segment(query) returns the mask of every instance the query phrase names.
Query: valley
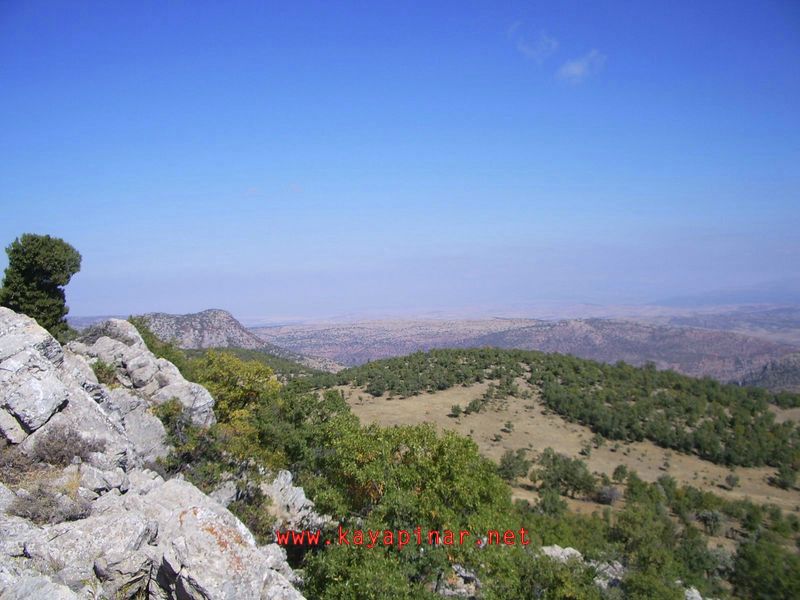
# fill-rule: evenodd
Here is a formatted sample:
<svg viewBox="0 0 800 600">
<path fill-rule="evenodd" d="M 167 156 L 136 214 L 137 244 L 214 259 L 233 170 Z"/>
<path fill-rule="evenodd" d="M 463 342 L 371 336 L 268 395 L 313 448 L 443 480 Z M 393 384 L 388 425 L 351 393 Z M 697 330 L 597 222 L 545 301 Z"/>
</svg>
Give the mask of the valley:
<svg viewBox="0 0 800 600">
<path fill-rule="evenodd" d="M 527 384 L 522 377 L 516 381 L 524 397 L 512 397 L 495 401 L 486 411 L 454 418 L 451 414 L 452 405 L 466 406 L 471 400 L 481 397 L 487 390 L 488 382 L 401 398 L 387 394 L 375 398 L 357 386 L 340 386 L 351 409 L 364 423 L 376 423 L 383 426 L 412 425 L 428 422 L 434 423 L 440 430 L 452 430 L 470 438 L 478 445 L 482 454 L 498 463 L 505 450 L 529 449 L 529 458 L 534 459 L 546 448 L 551 447 L 557 452 L 585 461 L 592 472 L 611 477 L 615 468 L 621 464 L 638 473 L 645 481 L 654 482 L 663 475 L 669 475 L 682 485 L 689 485 L 709 490 L 730 500 L 747 499 L 760 504 L 776 504 L 786 511 L 800 513 L 800 494 L 792 490 L 783 490 L 770 485 L 767 480 L 775 474 L 775 469 L 768 467 L 737 467 L 733 469 L 701 459 L 695 455 L 668 450 L 649 441 L 618 443 L 608 439 L 598 448 L 593 446 L 588 457 L 580 452 L 595 436 L 588 427 L 565 420 L 542 403 L 538 389 Z M 513 486 L 514 497 L 533 502 L 537 497 L 526 478 L 520 478 Z M 572 501 L 572 507 L 582 512 L 602 510 L 603 506 L 590 500 Z M 725 486 L 725 479 L 732 471 L 740 478 L 739 484 L 731 491 Z M 800 409 L 783 410 L 774 408 L 779 420 L 784 415 L 794 418 Z M 512 423 L 511 431 L 503 431 L 507 423 Z"/>
<path fill-rule="evenodd" d="M 346 366 L 355 366 L 374 360 L 437 348 L 477 348 L 487 346 L 508 349 L 521 349 L 554 352 L 611 363 L 622 360 L 634 366 L 652 362 L 660 369 L 670 369 L 696 377 L 708 376 L 723 382 L 738 382 L 796 350 L 797 346 L 735 332 L 619 319 L 571 319 L 551 321 L 497 318 L 478 320 L 427 320 L 361 321 L 350 323 L 316 323 L 252 328 L 252 332 L 266 342 L 300 354 L 318 356 Z"/>
</svg>

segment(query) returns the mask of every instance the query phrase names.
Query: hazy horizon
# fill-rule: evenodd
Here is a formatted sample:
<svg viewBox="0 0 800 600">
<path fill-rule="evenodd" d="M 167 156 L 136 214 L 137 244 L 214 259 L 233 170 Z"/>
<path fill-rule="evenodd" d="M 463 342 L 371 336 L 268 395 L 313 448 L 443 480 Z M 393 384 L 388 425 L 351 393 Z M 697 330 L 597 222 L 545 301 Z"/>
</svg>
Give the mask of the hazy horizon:
<svg viewBox="0 0 800 600">
<path fill-rule="evenodd" d="M 255 3 L 207 4 L 4 3 L 0 8 L 0 121 L 5 159 L 0 162 L 0 244 L 4 247 L 25 231 L 61 236 L 83 254 L 83 266 L 66 290 L 72 316 L 152 312 L 187 313 L 218 306 L 247 319 L 321 319 L 353 314 L 416 314 L 553 305 L 643 305 L 694 297 L 699 306 L 726 297 L 800 303 L 800 108 L 800 4 L 789 2 L 707 2 L 657 6 L 568 2 L 548 7 L 517 3 L 440 3 L 425 7 Z"/>
</svg>

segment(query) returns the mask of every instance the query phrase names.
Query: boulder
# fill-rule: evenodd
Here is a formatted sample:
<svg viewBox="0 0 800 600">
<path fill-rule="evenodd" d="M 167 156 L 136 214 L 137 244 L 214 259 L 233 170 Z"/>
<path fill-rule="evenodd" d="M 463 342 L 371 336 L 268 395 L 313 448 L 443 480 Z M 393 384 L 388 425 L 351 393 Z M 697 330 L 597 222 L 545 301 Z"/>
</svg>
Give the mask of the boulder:
<svg viewBox="0 0 800 600">
<path fill-rule="evenodd" d="M 295 530 L 308 529 L 320 529 L 331 521 L 330 517 L 318 514 L 315 509 L 314 503 L 306 497 L 303 488 L 294 486 L 292 475 L 289 471 L 281 470 L 271 483 L 262 484 L 260 489 L 264 494 L 272 499 L 271 511 L 277 522 L 278 528 Z"/>
<path fill-rule="evenodd" d="M 43 528 L 44 536 L 25 543 L 25 555 L 38 564 L 50 566 L 55 573 L 55 578 L 71 587 L 78 587 L 95 578 L 95 565 L 99 561 L 101 565 L 116 564 L 125 556 L 130 557 L 143 568 L 134 574 L 136 579 L 147 578 L 153 562 L 151 558 L 142 563 L 140 550 L 154 541 L 158 531 L 158 523 L 148 519 L 144 515 L 133 512 L 114 511 L 99 515 L 92 515 L 85 519 L 57 524 Z M 115 581 L 112 586 L 116 589 L 130 583 Z"/>
<path fill-rule="evenodd" d="M 109 392 L 100 405 L 112 420 L 121 426 L 127 437 L 133 445 L 138 455 L 145 464 L 167 456 L 170 447 L 165 443 L 166 431 L 160 419 L 153 414 L 147 401 L 129 390 L 122 388 L 117 388 Z"/>
<path fill-rule="evenodd" d="M 157 546 L 156 585 L 171 595 L 188 598 L 301 598 L 288 577 L 291 573 L 282 550 L 277 545 L 266 550 L 258 547 L 252 535 L 235 516 L 189 483 L 173 479 L 162 483 L 160 478 L 137 474 L 133 478 L 130 493 L 120 496 L 110 493 L 96 500 L 93 511 L 103 515 L 113 515 L 121 511 L 140 515 L 158 523 L 158 534 L 154 542 Z M 145 488 L 148 481 L 154 483 Z"/>
<path fill-rule="evenodd" d="M 53 416 L 47 424 L 25 439 L 22 445 L 23 451 L 30 452 L 34 450 L 38 441 L 51 433 L 57 435 L 61 428 L 76 431 L 86 440 L 103 445 L 103 451 L 92 453 L 86 461 L 102 470 L 111 470 L 120 467 L 126 470 L 141 463 L 133 445 L 120 425 L 114 423 L 102 409 L 76 382 L 72 382 L 70 389 L 70 400 L 62 411 Z"/>
<path fill-rule="evenodd" d="M 130 486 L 128 475 L 120 468 L 103 471 L 89 464 L 77 464 L 70 465 L 64 469 L 62 475 L 54 482 L 62 487 L 69 486 L 71 482 L 77 482 L 78 486 L 92 492 L 97 495 L 101 495 L 115 488 L 124 494 Z"/>
<path fill-rule="evenodd" d="M 172 364 L 151 355 L 133 326 L 124 321 L 107 322 L 65 350 L 33 320 L 0 307 L 0 434 L 34 457 L 41 442 L 69 441 L 82 456 L 60 472 L 45 468 L 36 488 L 12 490 L 0 483 L 0 598 L 128 598 L 146 595 L 152 599 L 301 599 L 283 549 L 276 545 L 259 547 L 250 532 L 231 512 L 184 480 L 166 480 L 140 465 L 167 453 L 163 424 L 152 414 L 153 404 L 177 397 L 197 424 L 208 425 L 214 422 L 213 398 L 202 386 L 186 381 Z M 286 473 L 275 487 L 285 505 L 306 515 L 312 506 Z M 89 364 L 100 359 L 115 365 L 121 387 L 110 390 L 98 382 Z M 28 517 L 51 522 L 43 526 L 5 512 L 18 500 L 28 499 Z M 58 444 L 46 449 L 51 457 L 63 460 L 71 450 L 70 445 Z M 99 442 L 92 452 L 76 438 L 49 438 L 65 431 L 77 433 L 84 441 Z M 44 505 L 31 504 L 44 491 L 48 493 Z M 224 488 L 220 499 L 225 500 L 232 490 Z"/>
<path fill-rule="evenodd" d="M 210 497 L 224 507 L 228 506 L 237 499 L 238 491 L 235 481 L 229 480 L 222 483 L 209 494 Z"/>
<path fill-rule="evenodd" d="M 0 436 L 6 440 L 14 444 L 20 444 L 27 436 L 27 434 L 15 417 L 4 409 L 0 407 Z"/>
<path fill-rule="evenodd" d="M 480 593 L 481 583 L 475 572 L 467 569 L 459 564 L 452 564 L 452 575 L 445 579 L 438 588 L 438 594 L 444 597 L 474 599 L 479 597 Z"/>
<path fill-rule="evenodd" d="M 78 600 L 79 596 L 67 586 L 54 582 L 53 580 L 34 571 L 0 563 L 0 597 L 4 600 L 25 600 L 36 599 L 59 600 Z"/>
<path fill-rule="evenodd" d="M 557 545 L 553 545 L 549 546 L 545 546 L 541 547 L 541 553 L 555 561 L 564 563 L 573 560 L 582 561 L 583 558 L 581 553 L 576 549 L 569 547 L 563 548 Z"/>
<path fill-rule="evenodd" d="M 58 371 L 64 360 L 64 354 L 58 342 L 32 319 L 0 306 L 0 387 L 3 391 L 0 401 L 0 412 L 6 413 L 0 418 L 0 432 L 9 440 L 16 443 L 48 421 L 52 415 L 67 403 L 69 395 L 65 385 L 58 376 Z"/>
<path fill-rule="evenodd" d="M 14 493 L 4 485 L 0 482 L 0 514 L 5 513 L 10 505 L 13 501 L 15 497 Z"/>
<path fill-rule="evenodd" d="M 159 389 L 151 397 L 152 401 L 159 404 L 175 399 L 179 401 L 186 411 L 193 423 L 200 426 L 207 427 L 216 422 L 213 410 L 214 400 L 210 393 L 201 385 L 183 380 L 183 382 L 173 383 Z"/>
</svg>

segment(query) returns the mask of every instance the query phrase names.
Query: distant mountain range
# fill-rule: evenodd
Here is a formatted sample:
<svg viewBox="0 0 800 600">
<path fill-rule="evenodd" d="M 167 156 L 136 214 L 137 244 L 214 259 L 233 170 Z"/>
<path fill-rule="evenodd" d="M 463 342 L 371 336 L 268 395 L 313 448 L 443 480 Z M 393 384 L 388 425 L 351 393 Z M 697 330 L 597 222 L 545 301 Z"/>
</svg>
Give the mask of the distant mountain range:
<svg viewBox="0 0 800 600">
<path fill-rule="evenodd" d="M 673 316 L 660 320 L 664 324 L 737 332 L 748 335 L 800 346 L 800 306 L 744 306 L 709 313 L 698 312 L 692 314 Z"/>
<path fill-rule="evenodd" d="M 371 361 L 437 348 L 464 348 L 488 346 L 556 352 L 611 363 L 621 360 L 634 365 L 652 362 L 660 369 L 671 369 L 691 376 L 708 376 L 724 382 L 742 383 L 775 389 L 798 390 L 800 380 L 800 307 L 748 306 L 629 319 L 602 318 L 545 320 L 511 318 L 375 320 L 346 323 L 318 323 L 246 328 L 227 311 L 215 309 L 184 315 L 150 313 L 143 316 L 157 336 L 187 349 L 231 347 L 259 351 L 317 369 L 333 371 Z M 72 326 L 81 327 L 100 321 L 101 317 L 71 319 Z"/>
<path fill-rule="evenodd" d="M 463 348 L 488 346 L 557 352 L 610 363 L 621 360 L 636 365 L 652 362 L 662 369 L 672 369 L 691 376 L 709 376 L 722 381 L 740 381 L 769 363 L 797 350 L 796 346 L 731 332 L 645 323 L 626 320 L 580 319 L 545 321 L 518 319 L 489 319 L 466 321 L 374 321 L 329 325 L 296 325 L 254 328 L 253 332 L 267 342 L 301 353 L 313 354 L 350 366 L 374 360 L 435 348 Z"/>
<path fill-rule="evenodd" d="M 621 360 L 637 366 L 651 361 L 660 369 L 670 369 L 691 376 L 709 376 L 717 380 L 738 382 L 748 374 L 769 362 L 793 351 L 793 346 L 731 332 L 685 327 L 674 327 L 617 320 L 588 319 L 539 323 L 532 326 L 484 336 L 473 340 L 474 344 L 562 353 L 609 363 Z"/>
<path fill-rule="evenodd" d="M 758 387 L 763 387 L 772 390 L 779 391 L 800 392 L 800 353 L 794 353 L 775 360 L 771 361 L 761 369 L 745 377 L 742 384 Z"/>
</svg>

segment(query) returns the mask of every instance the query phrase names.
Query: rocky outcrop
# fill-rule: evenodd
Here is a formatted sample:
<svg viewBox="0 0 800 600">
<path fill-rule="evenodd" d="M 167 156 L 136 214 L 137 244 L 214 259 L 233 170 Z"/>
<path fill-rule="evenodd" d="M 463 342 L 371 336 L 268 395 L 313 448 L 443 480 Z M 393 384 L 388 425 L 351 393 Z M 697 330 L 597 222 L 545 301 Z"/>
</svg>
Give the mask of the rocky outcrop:
<svg viewBox="0 0 800 600">
<path fill-rule="evenodd" d="M 540 553 L 557 562 L 566 563 L 574 561 L 594 569 L 595 575 L 594 584 L 602 590 L 619 587 L 626 573 L 626 569 L 619 561 L 603 562 L 584 559 L 582 553 L 573 548 L 553 545 L 541 547 Z M 684 588 L 684 600 L 703 600 L 702 596 L 695 587 Z M 676 582 L 680 586 L 682 582 Z"/>
<path fill-rule="evenodd" d="M 155 335 L 161 340 L 175 343 L 179 347 L 189 349 L 228 348 L 240 348 L 259 351 L 302 364 L 310 368 L 334 372 L 344 368 L 330 360 L 295 353 L 270 343 L 246 328 L 228 311 L 217 309 L 209 309 L 198 313 L 180 315 L 161 313 L 150 313 L 141 316 Z"/>
<path fill-rule="evenodd" d="M 182 348 L 211 348 L 234 347 L 259 350 L 265 347 L 266 343 L 247 329 L 227 311 L 218 309 L 209 309 L 202 312 L 182 315 L 177 315 L 162 313 L 150 313 L 142 316 L 154 334 L 164 341 L 171 341 Z"/>
<path fill-rule="evenodd" d="M 214 400 L 207 390 L 198 384 L 186 381 L 174 365 L 163 359 L 156 358 L 147 348 L 139 333 L 131 323 L 122 320 L 112 319 L 88 329 L 77 342 L 70 343 L 67 348 L 75 354 L 85 357 L 91 362 L 98 361 L 114 366 L 117 370 L 117 380 L 124 387 L 146 397 L 153 402 L 159 404 L 175 399 L 179 400 L 194 423 L 201 426 L 213 425 L 215 419 L 213 411 Z"/>
<path fill-rule="evenodd" d="M 48 333 L 29 318 L 20 318 L 8 309 L 0 308 L 0 383 L 3 393 L 0 399 L 0 434 L 14 443 L 22 442 L 32 431 L 37 430 L 49 420 L 53 414 L 67 404 L 71 393 L 60 376 L 63 372 L 64 354 L 62 348 Z"/>
<path fill-rule="evenodd" d="M 64 349 L 31 319 L 0 307 L 0 435 L 24 453 L 37 457 L 65 432 L 84 450 L 65 467 L 42 467 L 13 486 L 0 484 L 0 598 L 73 598 L 230 599 L 301 599 L 283 550 L 276 545 L 258 546 L 250 532 L 230 511 L 186 481 L 175 479 L 166 481 L 144 465 L 167 452 L 162 424 L 151 413 L 152 405 L 176 396 L 199 425 L 213 422 L 213 399 L 204 388 L 185 381 L 171 364 L 150 354 L 135 329 L 123 321 L 110 321 L 87 332 L 86 337 Z M 89 362 L 99 359 L 114 365 L 120 386 L 112 390 L 98 383 Z"/>
<path fill-rule="evenodd" d="M 321 529 L 331 523 L 331 518 L 317 513 L 313 502 L 306 497 L 304 489 L 293 485 L 292 475 L 289 471 L 281 470 L 271 483 L 261 485 L 261 491 L 272 499 L 271 510 L 280 528 L 286 530 L 300 530 L 305 529 L 314 530 Z"/>
</svg>

